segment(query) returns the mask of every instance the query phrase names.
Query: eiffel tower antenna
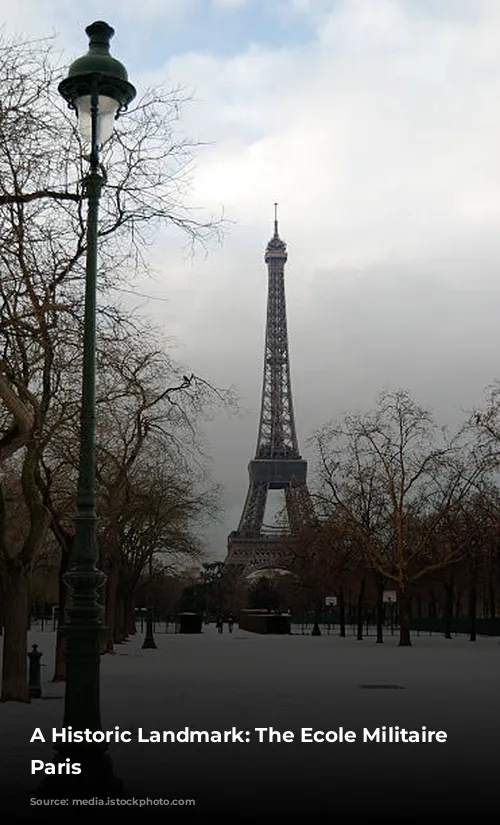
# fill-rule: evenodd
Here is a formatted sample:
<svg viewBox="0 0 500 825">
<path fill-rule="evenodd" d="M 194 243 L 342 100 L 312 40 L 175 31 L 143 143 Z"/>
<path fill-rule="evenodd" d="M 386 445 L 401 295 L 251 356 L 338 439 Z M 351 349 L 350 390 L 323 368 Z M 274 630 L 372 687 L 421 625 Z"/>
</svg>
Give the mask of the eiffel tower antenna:
<svg viewBox="0 0 500 825">
<path fill-rule="evenodd" d="M 256 570 L 283 567 L 280 536 L 265 534 L 264 517 L 269 490 L 284 490 L 286 507 L 290 533 L 294 532 L 310 509 L 310 497 L 306 486 L 307 462 L 300 456 L 296 430 L 292 397 L 285 294 L 284 269 L 288 257 L 286 244 L 278 235 L 277 203 L 274 203 L 274 234 L 266 247 L 265 260 L 268 267 L 268 296 L 263 378 L 260 419 L 255 457 L 248 464 L 249 486 L 238 529 L 229 535 L 226 565 L 245 577 Z"/>
</svg>

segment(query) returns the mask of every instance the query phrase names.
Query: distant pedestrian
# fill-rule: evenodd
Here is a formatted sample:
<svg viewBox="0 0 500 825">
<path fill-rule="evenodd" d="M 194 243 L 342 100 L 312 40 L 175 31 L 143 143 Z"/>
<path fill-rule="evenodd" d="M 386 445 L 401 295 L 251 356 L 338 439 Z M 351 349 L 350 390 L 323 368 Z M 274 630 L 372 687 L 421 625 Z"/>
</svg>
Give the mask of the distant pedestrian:
<svg viewBox="0 0 500 825">
<path fill-rule="evenodd" d="M 228 618 L 228 627 L 229 633 L 233 633 L 234 619 L 231 613 Z"/>
<path fill-rule="evenodd" d="M 223 634 L 223 619 L 221 615 L 218 615 L 216 621 L 216 626 L 219 634 Z"/>
</svg>

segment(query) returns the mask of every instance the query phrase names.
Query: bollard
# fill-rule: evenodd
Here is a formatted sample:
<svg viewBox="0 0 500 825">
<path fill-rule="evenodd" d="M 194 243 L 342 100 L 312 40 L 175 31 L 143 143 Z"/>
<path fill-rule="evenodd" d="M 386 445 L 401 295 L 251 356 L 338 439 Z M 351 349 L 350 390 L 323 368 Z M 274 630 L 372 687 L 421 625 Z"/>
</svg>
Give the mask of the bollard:
<svg viewBox="0 0 500 825">
<path fill-rule="evenodd" d="M 42 694 L 41 683 L 41 666 L 40 661 L 43 655 L 43 654 L 38 651 L 38 646 L 35 644 L 32 645 L 33 651 L 27 654 L 29 659 L 29 678 L 28 689 L 30 698 L 41 698 Z"/>
</svg>

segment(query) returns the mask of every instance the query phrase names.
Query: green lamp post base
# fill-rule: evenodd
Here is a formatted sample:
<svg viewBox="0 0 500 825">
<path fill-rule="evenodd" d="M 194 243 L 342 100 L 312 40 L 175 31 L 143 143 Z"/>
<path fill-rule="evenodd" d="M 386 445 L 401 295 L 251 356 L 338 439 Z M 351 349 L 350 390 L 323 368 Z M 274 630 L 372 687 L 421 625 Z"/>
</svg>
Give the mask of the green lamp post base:
<svg viewBox="0 0 500 825">
<path fill-rule="evenodd" d="M 147 612 L 146 625 L 146 634 L 142 645 L 142 649 L 157 649 L 157 646 L 155 642 L 153 631 L 153 613 L 152 608 L 148 608 Z"/>
</svg>

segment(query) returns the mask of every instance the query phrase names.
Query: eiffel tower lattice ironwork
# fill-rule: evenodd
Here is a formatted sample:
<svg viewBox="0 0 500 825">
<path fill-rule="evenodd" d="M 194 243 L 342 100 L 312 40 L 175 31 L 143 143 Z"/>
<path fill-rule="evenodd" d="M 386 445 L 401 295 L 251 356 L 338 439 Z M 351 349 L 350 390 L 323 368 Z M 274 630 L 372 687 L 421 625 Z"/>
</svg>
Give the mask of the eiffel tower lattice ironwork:
<svg viewBox="0 0 500 825">
<path fill-rule="evenodd" d="M 268 268 L 268 295 L 263 384 L 259 429 L 255 458 L 249 462 L 249 487 L 238 529 L 229 535 L 227 556 L 225 562 L 226 571 L 244 577 L 257 570 L 287 567 L 283 553 L 283 535 L 294 533 L 311 507 L 306 481 L 308 463 L 300 456 L 294 416 L 291 383 L 285 296 L 284 267 L 287 260 L 286 245 L 278 234 L 277 204 L 275 204 L 274 234 L 266 247 L 265 258 Z M 269 490 L 284 489 L 288 526 L 287 533 L 265 532 L 264 517 Z"/>
</svg>

